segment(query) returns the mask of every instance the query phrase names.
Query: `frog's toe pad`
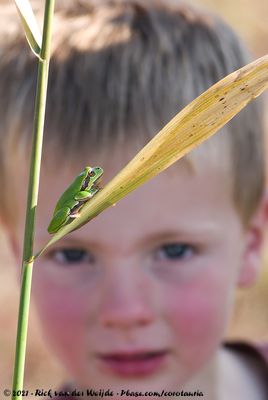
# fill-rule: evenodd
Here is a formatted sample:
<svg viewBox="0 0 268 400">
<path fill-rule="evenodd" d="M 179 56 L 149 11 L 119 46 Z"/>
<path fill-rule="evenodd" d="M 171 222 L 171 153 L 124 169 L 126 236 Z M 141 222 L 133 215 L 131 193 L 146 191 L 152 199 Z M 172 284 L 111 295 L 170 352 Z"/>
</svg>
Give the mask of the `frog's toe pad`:
<svg viewBox="0 0 268 400">
<path fill-rule="evenodd" d="M 70 214 L 69 217 L 70 218 L 74 219 L 79 217 L 80 215 L 80 213 L 76 213 L 74 214 Z"/>
</svg>

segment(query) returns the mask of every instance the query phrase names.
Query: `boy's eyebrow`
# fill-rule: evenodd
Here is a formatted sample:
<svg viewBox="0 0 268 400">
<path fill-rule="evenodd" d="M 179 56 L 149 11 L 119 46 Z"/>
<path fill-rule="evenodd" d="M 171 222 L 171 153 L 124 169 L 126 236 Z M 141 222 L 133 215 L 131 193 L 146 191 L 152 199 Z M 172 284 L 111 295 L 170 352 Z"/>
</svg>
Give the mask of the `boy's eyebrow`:
<svg viewBox="0 0 268 400">
<path fill-rule="evenodd" d="M 150 245 L 165 241 L 177 241 L 183 239 L 184 241 L 193 239 L 197 241 L 206 237 L 214 237 L 219 230 L 219 224 L 211 223 L 207 223 L 199 224 L 195 226 L 189 226 L 189 224 L 178 229 L 174 228 L 158 231 L 160 232 L 149 232 L 144 235 L 142 233 L 140 238 L 135 242 L 135 248 L 145 244 Z M 95 247 L 93 248 L 100 248 L 100 243 L 94 235 L 81 236 L 78 231 L 71 236 L 64 237 L 61 241 L 61 243 L 56 247 L 72 245 L 87 247 L 90 245 Z M 36 237 L 37 241 L 41 243 L 45 242 L 47 238 L 40 235 L 40 237 Z"/>
<path fill-rule="evenodd" d="M 218 231 L 219 233 L 219 225 L 211 223 L 213 224 L 193 226 L 191 227 L 187 225 L 187 226 L 181 228 L 175 229 L 166 230 L 149 234 L 139 240 L 139 243 L 144 243 L 151 244 L 168 240 L 168 241 L 172 240 L 177 241 L 182 239 L 186 241 L 191 239 L 198 240 L 207 237 L 215 236 Z"/>
<path fill-rule="evenodd" d="M 94 242 L 94 246 L 96 242 L 96 241 L 94 237 L 92 235 L 92 242 L 88 236 L 86 240 L 84 237 L 77 237 L 69 235 L 63 237 L 60 242 L 55 245 L 52 245 L 51 248 L 53 251 L 53 248 L 57 247 L 57 248 L 66 246 L 70 245 L 83 246 L 88 246 L 88 244 Z M 44 234 L 40 234 L 40 237 L 37 233 L 36 236 L 36 247 L 41 247 L 48 241 L 48 237 Z"/>
</svg>

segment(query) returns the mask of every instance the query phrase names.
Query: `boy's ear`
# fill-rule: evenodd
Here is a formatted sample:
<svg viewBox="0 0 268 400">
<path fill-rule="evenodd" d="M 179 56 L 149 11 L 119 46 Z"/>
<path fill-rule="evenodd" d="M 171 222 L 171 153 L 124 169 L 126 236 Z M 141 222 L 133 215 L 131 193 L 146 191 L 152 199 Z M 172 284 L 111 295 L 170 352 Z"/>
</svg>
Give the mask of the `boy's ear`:
<svg viewBox="0 0 268 400">
<path fill-rule="evenodd" d="M 265 239 L 266 228 L 268 220 L 268 190 L 266 190 L 255 213 L 252 217 L 250 221 L 246 230 L 245 239 L 245 245 L 241 267 L 238 278 L 238 286 L 241 288 L 250 286 L 256 282 L 258 275 L 260 269 L 262 261 L 262 252 L 263 246 Z"/>
</svg>

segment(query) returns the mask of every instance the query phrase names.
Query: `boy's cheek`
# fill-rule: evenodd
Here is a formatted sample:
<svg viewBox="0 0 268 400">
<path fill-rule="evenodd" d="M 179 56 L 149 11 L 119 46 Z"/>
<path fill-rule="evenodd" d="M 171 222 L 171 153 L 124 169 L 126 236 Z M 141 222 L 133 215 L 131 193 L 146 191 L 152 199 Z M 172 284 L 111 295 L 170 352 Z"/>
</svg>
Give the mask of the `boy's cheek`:
<svg viewBox="0 0 268 400">
<path fill-rule="evenodd" d="M 178 343 L 178 352 L 185 352 L 184 356 L 188 359 L 189 362 L 202 363 L 203 359 L 211 355 L 219 345 L 225 333 L 228 318 L 230 310 L 230 289 L 228 285 L 206 276 L 196 282 L 192 282 L 177 289 L 171 289 L 167 295 L 166 302 L 166 309 L 169 314 L 169 320 Z"/>
<path fill-rule="evenodd" d="M 49 279 L 50 280 L 39 278 L 37 273 L 34 279 L 33 284 L 33 294 L 34 300 L 37 306 L 42 314 L 42 317 L 47 319 L 52 318 L 56 321 L 61 320 L 62 323 L 70 321 L 80 321 L 83 313 L 84 304 L 77 293 L 77 291 L 71 290 L 63 286 L 59 285 L 53 283 L 53 280 Z"/>
<path fill-rule="evenodd" d="M 87 342 L 86 317 L 86 306 L 85 302 L 81 302 L 79 297 L 76 292 L 69 291 L 67 294 L 66 289 L 58 286 L 54 286 L 49 282 L 37 282 L 35 281 L 33 285 L 33 297 L 41 323 L 43 332 L 47 342 L 50 346 L 54 353 L 60 359 L 67 369 L 77 371 L 78 375 L 83 372 L 84 367 Z"/>
<path fill-rule="evenodd" d="M 66 288 L 55 285 L 49 281 L 43 280 L 39 281 L 38 278 L 33 283 L 33 299 L 36 305 L 41 322 L 47 332 L 48 332 L 49 336 L 59 336 L 62 341 L 66 340 L 66 344 L 70 345 L 69 340 L 70 342 L 72 336 L 79 334 L 82 330 L 83 324 L 85 317 L 85 304 L 80 299 L 76 292 L 70 290 L 66 294 Z"/>
</svg>

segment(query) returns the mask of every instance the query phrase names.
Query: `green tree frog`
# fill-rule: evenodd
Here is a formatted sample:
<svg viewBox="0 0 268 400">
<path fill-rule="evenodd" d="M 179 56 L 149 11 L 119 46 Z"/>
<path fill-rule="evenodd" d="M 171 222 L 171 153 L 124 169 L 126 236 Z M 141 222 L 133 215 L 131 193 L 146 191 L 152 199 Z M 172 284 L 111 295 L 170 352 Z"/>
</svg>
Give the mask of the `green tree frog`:
<svg viewBox="0 0 268 400">
<path fill-rule="evenodd" d="M 64 192 L 59 199 L 55 207 L 52 218 L 49 224 L 48 228 L 48 232 L 52 234 L 56 232 L 71 221 L 71 219 L 75 218 L 79 216 L 79 211 L 87 201 L 91 199 L 100 189 L 99 184 L 99 180 L 103 174 L 103 169 L 100 167 L 92 167 L 87 166 L 74 180 L 70 185 Z"/>
</svg>

